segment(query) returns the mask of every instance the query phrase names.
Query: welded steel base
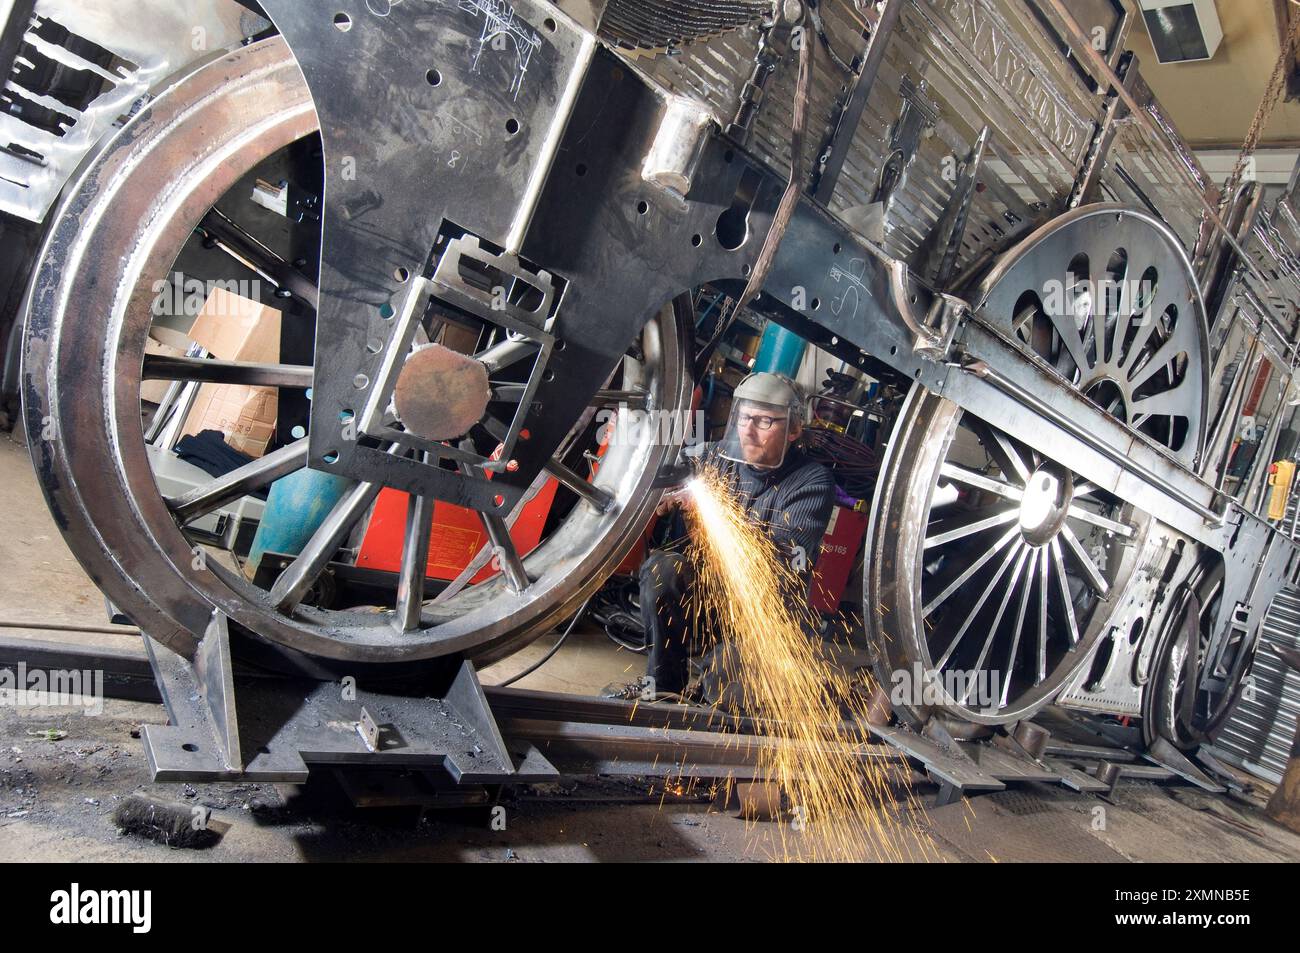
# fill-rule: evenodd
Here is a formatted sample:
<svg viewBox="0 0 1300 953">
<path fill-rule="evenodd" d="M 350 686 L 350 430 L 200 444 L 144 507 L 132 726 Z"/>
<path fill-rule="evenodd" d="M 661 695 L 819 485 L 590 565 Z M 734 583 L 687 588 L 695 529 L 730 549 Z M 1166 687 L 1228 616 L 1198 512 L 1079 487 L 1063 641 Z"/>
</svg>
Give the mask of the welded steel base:
<svg viewBox="0 0 1300 953">
<path fill-rule="evenodd" d="M 243 781 L 304 783 L 312 766 L 352 766 L 370 769 L 411 769 L 443 773 L 456 785 L 480 785 L 553 780 L 559 772 L 529 743 L 507 744 L 500 733 L 471 662 L 453 659 L 417 684 L 362 686 L 349 676 L 336 683 L 268 676 L 237 670 L 232 663 L 229 628 L 223 615 L 216 614 L 192 663 L 145 636 L 145 643 L 170 723 L 166 726 L 145 725 L 142 736 L 154 781 Z"/>
</svg>

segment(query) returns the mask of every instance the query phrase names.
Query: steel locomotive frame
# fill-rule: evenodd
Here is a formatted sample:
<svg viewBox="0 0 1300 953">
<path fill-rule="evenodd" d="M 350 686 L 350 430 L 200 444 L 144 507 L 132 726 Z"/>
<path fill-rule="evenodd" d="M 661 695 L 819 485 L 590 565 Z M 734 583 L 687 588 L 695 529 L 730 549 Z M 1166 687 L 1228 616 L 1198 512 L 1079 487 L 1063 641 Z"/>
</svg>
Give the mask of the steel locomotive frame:
<svg viewBox="0 0 1300 953">
<path fill-rule="evenodd" d="M 258 756 L 239 756 L 230 653 L 319 678 L 439 674 L 449 709 L 478 711 L 476 731 L 493 734 L 470 664 L 502 657 L 573 612 L 613 566 L 653 500 L 647 456 L 589 484 L 554 457 L 627 360 L 630 345 L 685 293 L 709 282 L 856 367 L 913 388 L 891 451 L 897 510 L 877 499 L 868 557 L 868 627 L 882 646 L 899 645 L 924 588 L 901 581 L 926 549 L 926 512 L 904 506 L 910 481 L 945 475 L 900 469 L 920 414 L 959 412 L 987 447 L 1002 446 L 999 492 L 1021 501 L 1041 474 L 1071 487 L 1050 533 L 1015 541 L 1005 562 L 1028 576 L 1005 591 L 993 630 L 1020 600 L 1009 670 L 1030 604 L 1039 620 L 1038 676 L 1015 704 L 981 713 L 953 697 L 900 713 L 908 720 L 1007 726 L 1051 702 L 1143 718 L 1149 738 L 1191 748 L 1211 736 L 1233 704 L 1275 592 L 1300 578 L 1293 521 L 1267 520 L 1265 470 L 1280 437 L 1296 359 L 1296 184 L 1267 212 L 1249 188 L 1223 203 L 1122 49 L 1133 11 L 1120 2 L 1063 5 L 1059 0 L 903 0 L 701 4 L 696 18 L 663 1 L 339 0 L 328 5 L 265 0 L 259 6 L 281 35 L 213 58 L 141 111 L 74 185 L 55 217 L 28 300 L 24 400 L 33 453 L 51 505 L 91 577 L 148 633 L 160 679 L 209 701 L 150 749 L 165 776 L 257 774 Z M 142 355 L 140 303 L 131 294 L 145 264 L 116 255 L 125 225 L 93 186 L 136 168 L 196 90 L 219 110 L 223 83 L 292 99 L 296 136 L 320 122 L 326 177 L 319 283 L 285 270 L 281 286 L 316 309 L 314 367 L 222 368 L 228 379 L 313 388 L 309 436 L 193 500 L 140 502 L 148 474 L 129 389 L 143 376 L 210 381 L 221 363 L 157 365 Z M 333 620 L 300 604 L 308 586 L 379 488 L 465 505 L 495 526 L 548 474 L 580 496 L 585 521 L 620 513 L 597 547 L 504 559 L 507 570 L 449 615 L 421 598 L 420 579 L 404 577 L 396 618 Z M 302 464 L 355 481 L 332 521 L 263 600 L 191 563 L 179 511 L 256 489 Z M 404 427 L 389 405 L 409 361 L 415 326 L 430 306 L 470 315 L 504 332 L 494 350 L 471 355 L 491 370 L 524 356 L 533 362 L 508 413 L 483 415 L 500 457 Z M 1118 277 L 1147 264 L 1162 276 L 1154 302 L 1121 297 L 1091 332 L 1062 323 L 1067 306 L 1042 305 L 1052 282 L 1075 291 L 1071 263 L 1081 247 L 1123 251 Z M 1227 459 L 1260 353 L 1278 370 L 1273 413 L 1254 467 L 1229 491 Z M 72 310 L 62 270 L 75 260 L 97 277 L 86 306 L 112 318 L 93 327 Z M 1060 533 L 1068 515 L 1120 541 L 1097 560 Z M 199 213 L 203 192 L 175 197 L 150 242 Z M 682 376 L 669 368 L 641 398 L 681 407 Z M 1034 291 L 1050 347 L 1039 347 L 1022 312 L 1025 291 Z M 1069 618 L 1073 639 L 1047 662 L 1048 618 Z M 109 501 L 88 499 L 86 480 L 108 459 Z M 1096 580 L 1085 621 L 1067 574 Z M 218 762 L 180 753 L 215 730 Z M 882 648 L 880 675 L 921 656 Z M 513 622 L 477 622 L 500 599 L 511 600 Z M 901 538 L 894 583 L 876 571 Z M 219 150 L 191 170 L 221 180 Z M 277 142 L 289 135 L 267 119 L 251 128 Z M 310 95 L 286 75 L 286 44 Z M 1158 404 L 1141 383 L 1165 378 Z M 157 210 L 141 196 L 138 222 Z"/>
</svg>

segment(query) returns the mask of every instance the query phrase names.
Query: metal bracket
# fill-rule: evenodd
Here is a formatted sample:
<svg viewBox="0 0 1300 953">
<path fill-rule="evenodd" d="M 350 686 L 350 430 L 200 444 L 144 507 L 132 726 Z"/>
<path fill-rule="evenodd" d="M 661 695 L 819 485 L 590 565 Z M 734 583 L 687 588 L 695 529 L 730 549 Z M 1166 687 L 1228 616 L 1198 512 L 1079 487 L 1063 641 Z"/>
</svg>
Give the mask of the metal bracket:
<svg viewBox="0 0 1300 953">
<path fill-rule="evenodd" d="M 303 782 L 314 765 L 376 769 L 415 769 L 443 774 L 452 784 L 525 783 L 557 777 L 556 769 L 530 746 L 506 746 L 471 663 L 455 658 L 418 683 L 364 687 L 347 678 L 342 684 L 233 670 L 230 633 L 225 616 L 216 612 L 193 663 L 145 636 L 145 644 L 170 724 L 144 726 L 143 738 L 154 781 L 233 780 Z"/>
<path fill-rule="evenodd" d="M 978 179 L 984 153 L 990 134 L 990 128 L 985 125 L 965 158 L 955 181 L 953 191 L 940 218 L 913 257 L 920 274 L 940 289 L 947 287 L 954 273 L 974 197 L 977 191 Z"/>
</svg>

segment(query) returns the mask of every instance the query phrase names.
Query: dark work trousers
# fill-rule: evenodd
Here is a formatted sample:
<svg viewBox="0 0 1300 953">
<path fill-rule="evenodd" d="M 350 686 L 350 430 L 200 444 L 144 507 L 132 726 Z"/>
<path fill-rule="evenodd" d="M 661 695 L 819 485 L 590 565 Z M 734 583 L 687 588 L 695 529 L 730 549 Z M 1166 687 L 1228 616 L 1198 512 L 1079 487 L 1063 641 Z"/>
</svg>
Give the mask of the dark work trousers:
<svg viewBox="0 0 1300 953">
<path fill-rule="evenodd" d="M 680 553 L 658 549 L 647 556 L 639 570 L 641 616 L 646 629 L 648 649 L 647 676 L 653 679 L 652 691 L 681 693 L 689 681 L 691 656 L 701 652 L 710 645 L 705 633 L 695 633 L 688 604 L 694 579 L 694 571 L 688 558 Z"/>
<path fill-rule="evenodd" d="M 653 680 L 651 691 L 681 694 L 690 680 L 692 658 L 700 658 L 702 669 L 699 690 L 709 703 L 731 700 L 743 704 L 743 687 L 733 676 L 740 669 L 735 647 L 719 640 L 718 629 L 720 621 L 715 611 L 704 606 L 698 613 L 693 604 L 692 588 L 696 582 L 694 566 L 684 554 L 670 550 L 653 550 L 644 561 L 639 572 L 640 610 L 648 645 L 647 676 Z M 789 599 L 806 598 L 806 594 L 789 593 Z M 818 634 L 810 630 L 807 635 L 814 639 Z"/>
</svg>

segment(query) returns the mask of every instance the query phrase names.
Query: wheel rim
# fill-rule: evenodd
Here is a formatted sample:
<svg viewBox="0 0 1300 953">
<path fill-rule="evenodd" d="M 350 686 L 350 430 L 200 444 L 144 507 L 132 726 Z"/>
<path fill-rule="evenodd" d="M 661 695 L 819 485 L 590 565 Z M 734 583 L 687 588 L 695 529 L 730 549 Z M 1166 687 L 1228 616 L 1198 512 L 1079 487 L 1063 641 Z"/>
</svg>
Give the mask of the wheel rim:
<svg viewBox="0 0 1300 953">
<path fill-rule="evenodd" d="M 1190 686 L 1187 675 L 1188 654 L 1195 642 L 1197 673 L 1202 671 L 1219 612 L 1225 573 L 1223 560 L 1212 555 L 1202 561 L 1192 576 L 1178 591 L 1160 643 L 1156 648 L 1157 658 L 1150 688 L 1143 698 L 1143 735 L 1148 746 L 1161 737 L 1183 750 L 1190 750 L 1214 738 L 1233 711 L 1244 687 L 1242 676 L 1249 665 L 1254 645 L 1243 643 L 1233 655 L 1229 672 L 1215 683 L 1227 686 L 1226 691 Z"/>
<path fill-rule="evenodd" d="M 277 38 L 243 48 L 194 70 L 143 110 L 87 169 L 67 199 L 51 231 L 30 295 L 25 357 L 25 400 L 29 433 L 53 433 L 54 439 L 31 441 L 32 455 L 49 501 L 74 552 L 108 595 L 148 633 L 181 652 L 190 653 L 215 607 L 275 649 L 330 664 L 406 663 L 460 652 L 483 661 L 503 657 L 575 610 L 630 547 L 655 501 L 650 486 L 656 468 L 675 449 L 655 442 L 642 413 L 632 412 L 621 432 L 632 437 L 609 445 L 594 482 L 604 507 L 580 501 L 558 527 L 522 560 L 526 583 L 517 592 L 505 571 L 423 609 L 414 628 L 396 623 L 392 613 L 321 611 L 297 604 L 278 612 L 266 592 L 216 563 L 195 569 L 192 547 L 154 483 L 140 423 L 139 385 L 145 335 L 149 329 L 150 278 L 163 275 L 205 211 L 254 163 L 317 129 L 309 93 L 285 44 Z M 648 410 L 678 413 L 690 404 L 681 343 L 686 323 L 679 308 L 667 308 L 645 327 L 640 385 Z"/>
</svg>

